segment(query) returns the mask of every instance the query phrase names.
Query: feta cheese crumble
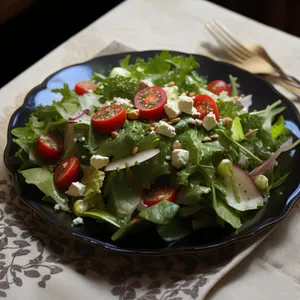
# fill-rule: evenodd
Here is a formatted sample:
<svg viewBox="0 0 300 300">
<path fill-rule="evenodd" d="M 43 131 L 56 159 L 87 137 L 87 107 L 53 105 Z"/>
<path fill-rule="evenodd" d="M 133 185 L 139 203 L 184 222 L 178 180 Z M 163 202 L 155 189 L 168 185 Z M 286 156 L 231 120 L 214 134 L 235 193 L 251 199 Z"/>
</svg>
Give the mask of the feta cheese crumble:
<svg viewBox="0 0 300 300">
<path fill-rule="evenodd" d="M 181 112 L 179 108 L 178 102 L 174 101 L 170 102 L 168 102 L 164 107 L 166 113 L 169 118 L 172 119 L 176 118 Z"/>
<path fill-rule="evenodd" d="M 171 138 L 176 136 L 176 133 L 175 128 L 164 121 L 159 121 L 158 125 L 156 129 L 156 132 L 167 137 Z"/>
<path fill-rule="evenodd" d="M 174 149 L 172 152 L 172 165 L 176 168 L 180 168 L 186 165 L 189 159 L 189 151 L 182 149 Z"/>
<path fill-rule="evenodd" d="M 90 162 L 91 166 L 92 166 L 96 169 L 100 169 L 108 165 L 109 161 L 109 158 L 104 156 L 98 155 L 94 155 L 90 158 Z"/>
<path fill-rule="evenodd" d="M 85 191 L 86 186 L 83 184 L 79 182 L 73 182 L 70 186 L 68 190 L 65 193 L 70 196 L 77 197 L 83 196 L 83 195 Z"/>
<path fill-rule="evenodd" d="M 203 120 L 203 127 L 208 131 L 209 131 L 217 127 L 218 123 L 216 119 L 215 113 L 214 115 L 211 111 L 209 114 L 207 114 Z"/>
<path fill-rule="evenodd" d="M 194 102 L 192 98 L 188 96 L 184 93 L 179 96 L 178 104 L 180 111 L 185 113 L 188 114 L 192 114 L 194 106 L 193 107 Z"/>
<path fill-rule="evenodd" d="M 55 204 L 54 209 L 56 211 L 62 210 L 63 211 L 67 212 L 71 212 L 70 207 L 69 209 L 68 205 L 63 204 L 59 203 L 60 204 Z"/>
<path fill-rule="evenodd" d="M 84 224 L 84 220 L 80 217 L 78 217 L 74 219 L 73 218 L 72 225 L 78 226 L 76 225 L 83 225 Z"/>
<path fill-rule="evenodd" d="M 134 107 L 133 103 L 130 99 L 117 97 L 114 97 L 113 100 L 115 103 L 116 104 L 117 104 L 129 107 Z"/>
</svg>

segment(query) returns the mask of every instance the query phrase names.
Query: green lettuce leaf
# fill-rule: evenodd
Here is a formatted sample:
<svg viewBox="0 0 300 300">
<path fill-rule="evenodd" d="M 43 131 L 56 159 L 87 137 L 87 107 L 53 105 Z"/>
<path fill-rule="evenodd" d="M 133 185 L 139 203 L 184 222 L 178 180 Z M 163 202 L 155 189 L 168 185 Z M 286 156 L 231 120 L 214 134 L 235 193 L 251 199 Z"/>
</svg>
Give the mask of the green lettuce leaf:
<svg viewBox="0 0 300 300">
<path fill-rule="evenodd" d="M 242 125 L 241 124 L 240 119 L 239 117 L 235 117 L 233 121 L 231 129 L 232 133 L 232 137 L 235 141 L 240 142 L 245 138 Z"/>
<path fill-rule="evenodd" d="M 140 217 L 154 223 L 159 224 L 168 224 L 176 215 L 179 210 L 180 206 L 176 204 L 166 200 L 164 200 L 160 202 L 143 210 L 139 214 Z"/>
<path fill-rule="evenodd" d="M 108 208 L 110 212 L 118 218 L 120 224 L 124 225 L 129 222 L 133 213 L 137 207 L 141 200 L 142 187 L 135 184 L 130 184 L 125 181 L 125 171 L 113 171 L 117 173 L 112 178 L 113 183 L 113 187 L 108 193 Z"/>
<path fill-rule="evenodd" d="M 49 170 L 42 168 L 32 168 L 34 169 L 29 169 L 20 171 L 20 172 L 24 177 L 27 184 L 32 184 L 38 187 L 45 195 L 46 196 L 50 197 L 58 204 L 66 205 L 68 202 L 68 198 L 63 194 L 58 191 L 55 186 L 53 178 L 53 172 L 52 174 Z"/>
<path fill-rule="evenodd" d="M 273 124 L 270 130 L 271 132 L 272 137 L 275 139 L 276 139 L 281 135 L 284 130 L 285 126 L 284 121 L 284 117 L 281 115 L 276 122 L 276 123 Z"/>
<path fill-rule="evenodd" d="M 231 76 L 233 75 L 229 75 L 230 82 L 232 94 L 231 95 L 232 97 L 237 96 L 238 96 L 237 82 L 238 78 L 236 77 Z"/>
<path fill-rule="evenodd" d="M 180 218 L 181 217 L 178 217 L 173 219 L 167 224 L 161 224 L 157 225 L 157 231 L 160 236 L 167 242 L 172 242 L 177 241 L 189 235 L 191 231 L 191 224 L 189 220 Z"/>
</svg>

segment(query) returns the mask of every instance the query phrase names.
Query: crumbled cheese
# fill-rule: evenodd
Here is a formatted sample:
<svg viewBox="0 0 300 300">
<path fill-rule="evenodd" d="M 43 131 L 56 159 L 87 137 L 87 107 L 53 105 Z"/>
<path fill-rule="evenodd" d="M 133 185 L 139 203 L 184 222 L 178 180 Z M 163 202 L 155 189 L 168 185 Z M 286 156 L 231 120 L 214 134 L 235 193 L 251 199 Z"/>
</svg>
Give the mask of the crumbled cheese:
<svg viewBox="0 0 300 300">
<path fill-rule="evenodd" d="M 81 139 L 81 141 L 85 141 L 85 137 L 83 136 Z"/>
<path fill-rule="evenodd" d="M 86 186 L 83 184 L 79 182 L 73 182 L 69 187 L 69 188 L 65 193 L 70 196 L 77 197 L 79 197 L 83 195 L 85 191 Z"/>
<path fill-rule="evenodd" d="M 180 168 L 186 165 L 189 159 L 189 151 L 182 149 L 174 149 L 172 152 L 172 165 L 176 168 Z"/>
<path fill-rule="evenodd" d="M 144 80 L 140 80 L 142 81 L 140 82 L 146 86 L 150 87 L 154 86 L 154 85 L 151 80 L 145 79 Z"/>
<path fill-rule="evenodd" d="M 74 138 L 73 141 L 74 142 L 76 143 L 77 142 L 77 138 Z"/>
<path fill-rule="evenodd" d="M 73 219 L 72 224 L 76 226 L 79 225 L 83 225 L 84 224 L 84 220 L 80 217 L 76 217 L 78 218 Z"/>
<path fill-rule="evenodd" d="M 165 91 L 167 95 L 168 101 L 177 101 L 178 99 L 178 86 L 175 85 L 175 86 L 168 87 L 168 86 L 163 87 L 163 88 Z"/>
<path fill-rule="evenodd" d="M 90 162 L 91 166 L 92 166 L 96 169 L 100 169 L 108 165 L 109 161 L 109 158 L 104 156 L 98 155 L 94 155 L 90 158 Z"/>
<path fill-rule="evenodd" d="M 82 159 L 86 159 L 86 156 L 84 155 L 81 156 Z"/>
<path fill-rule="evenodd" d="M 133 103 L 130 99 L 117 97 L 114 97 L 113 100 L 115 103 L 116 104 L 117 104 L 129 107 L 134 107 Z"/>
<path fill-rule="evenodd" d="M 55 204 L 54 209 L 56 211 L 62 210 L 63 211 L 67 212 L 71 212 L 71 211 L 68 205 L 67 205 L 60 203 L 59 204 Z"/>
<path fill-rule="evenodd" d="M 169 155 L 164 158 L 167 160 L 171 160 L 171 155 L 170 157 Z"/>
<path fill-rule="evenodd" d="M 175 128 L 164 121 L 159 121 L 158 125 L 156 129 L 156 132 L 167 137 L 169 137 L 171 138 L 176 136 L 176 133 Z"/>
<path fill-rule="evenodd" d="M 218 123 L 216 119 L 215 113 L 214 115 L 211 111 L 210 113 L 206 115 L 203 121 L 203 127 L 208 131 L 209 131 L 215 128 L 216 126 L 217 128 Z"/>
<path fill-rule="evenodd" d="M 166 113 L 169 118 L 172 119 L 176 118 L 180 113 L 181 112 L 178 105 L 178 102 L 174 101 L 170 102 L 168 102 L 164 107 Z"/>
<path fill-rule="evenodd" d="M 199 112 L 198 112 L 196 108 L 194 106 L 192 109 L 192 114 L 194 117 L 198 117 L 202 114 Z"/>
<path fill-rule="evenodd" d="M 194 106 L 193 107 L 194 102 L 192 98 L 188 96 L 184 93 L 179 96 L 178 104 L 180 111 L 185 113 L 188 114 L 192 114 Z"/>
<path fill-rule="evenodd" d="M 196 119 L 195 120 L 197 126 L 201 126 L 203 124 L 202 120 Z"/>
</svg>

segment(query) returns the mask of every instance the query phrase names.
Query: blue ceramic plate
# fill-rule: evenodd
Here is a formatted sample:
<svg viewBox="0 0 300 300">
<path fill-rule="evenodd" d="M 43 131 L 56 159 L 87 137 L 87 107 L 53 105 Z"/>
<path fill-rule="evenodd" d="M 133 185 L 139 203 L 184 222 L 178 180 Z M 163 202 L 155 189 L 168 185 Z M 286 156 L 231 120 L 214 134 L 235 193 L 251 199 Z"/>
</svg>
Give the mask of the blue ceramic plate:
<svg viewBox="0 0 300 300">
<path fill-rule="evenodd" d="M 94 71 L 108 75 L 111 68 L 119 64 L 119 60 L 130 53 L 99 57 L 80 64 L 70 66 L 58 71 L 50 76 L 42 83 L 31 90 L 26 97 L 23 104 L 12 116 L 8 127 L 7 146 L 5 151 L 4 158 L 7 167 L 12 174 L 16 189 L 22 200 L 33 208 L 43 217 L 45 221 L 62 231 L 80 240 L 117 252 L 143 254 L 174 254 L 182 252 L 197 252 L 228 245 L 253 236 L 263 229 L 276 223 L 282 219 L 300 196 L 299 176 L 297 171 L 292 172 L 284 186 L 272 193 L 268 202 L 251 221 L 246 224 L 236 233 L 225 231 L 221 229 L 199 231 L 178 243 L 168 247 L 151 229 L 147 235 L 131 238 L 119 243 L 113 243 L 110 238 L 113 230 L 108 224 L 98 224 L 93 220 L 86 220 L 84 226 L 71 227 L 73 215 L 62 212 L 54 212 L 53 206 L 41 201 L 42 195 L 34 186 L 25 184 L 24 179 L 17 172 L 20 162 L 14 155 L 18 148 L 12 141 L 11 130 L 15 127 L 21 127 L 26 123 L 32 110 L 39 104 L 48 105 L 56 95 L 50 89 L 61 88 L 66 81 L 72 89 L 77 81 L 90 80 Z M 272 86 L 262 79 L 227 63 L 217 62 L 205 56 L 195 55 L 196 60 L 200 63 L 199 74 L 203 75 L 210 81 L 216 79 L 228 80 L 228 75 L 238 76 L 241 92 L 246 95 L 253 94 L 253 103 L 251 109 L 262 109 L 280 98 L 286 108 L 284 114 L 286 125 L 292 132 L 295 139 L 300 137 L 299 125 L 300 120 L 298 111 L 292 103 L 276 91 Z M 300 147 L 290 153 L 282 154 L 279 160 L 283 161 L 283 172 L 300 166 Z M 146 59 L 152 57 L 161 51 L 131 52 L 133 60 L 139 57 Z M 173 55 L 189 55 L 184 53 L 172 52 Z"/>
</svg>

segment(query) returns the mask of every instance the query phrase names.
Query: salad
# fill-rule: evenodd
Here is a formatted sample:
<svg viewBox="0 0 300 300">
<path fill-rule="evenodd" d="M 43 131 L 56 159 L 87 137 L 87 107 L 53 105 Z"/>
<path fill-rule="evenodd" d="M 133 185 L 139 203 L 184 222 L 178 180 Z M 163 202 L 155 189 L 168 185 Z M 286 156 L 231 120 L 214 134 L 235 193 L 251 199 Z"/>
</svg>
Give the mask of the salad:
<svg viewBox="0 0 300 300">
<path fill-rule="evenodd" d="M 140 58 L 131 62 L 130 55 L 121 60 L 119 66 L 112 69 L 108 76 L 96 73 L 89 81 L 76 83 L 74 90 L 66 84 L 61 88 L 52 90 L 62 98 L 46 106 L 38 106 L 33 110 L 25 127 L 12 129 L 14 140 L 20 147 L 16 154 L 22 161 L 19 171 L 25 179 L 26 183 L 37 187 L 45 196 L 40 200 L 52 203 L 55 210 L 75 214 L 72 226 L 83 225 L 87 218 L 95 219 L 100 232 L 102 222 L 109 222 L 114 229 L 111 239 L 115 241 L 140 231 L 146 231 L 154 227 L 160 237 L 169 243 L 175 242 L 200 229 L 220 227 L 236 230 L 246 221 L 252 219 L 268 200 L 271 190 L 278 188 L 287 178 L 289 174 L 280 174 L 280 166 L 276 159 L 281 153 L 289 151 L 299 144 L 300 140 L 293 142 L 291 132 L 285 125 L 283 113 L 285 109 L 279 100 L 260 111 L 249 112 L 251 95 L 240 95 L 238 79 L 229 74 L 228 82 L 217 79 L 209 82 L 197 73 L 199 65 L 193 56 L 172 56 L 167 50 L 146 61 Z"/>
</svg>

